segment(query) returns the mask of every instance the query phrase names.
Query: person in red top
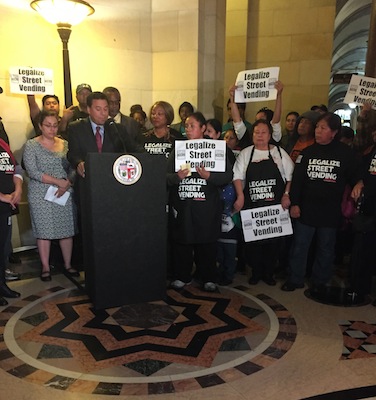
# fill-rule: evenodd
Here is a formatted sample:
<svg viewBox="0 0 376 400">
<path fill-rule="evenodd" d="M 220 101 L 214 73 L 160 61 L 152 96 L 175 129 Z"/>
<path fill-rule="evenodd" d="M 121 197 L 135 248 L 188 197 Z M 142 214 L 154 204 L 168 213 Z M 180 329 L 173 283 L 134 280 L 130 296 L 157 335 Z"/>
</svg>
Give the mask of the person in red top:
<svg viewBox="0 0 376 400">
<path fill-rule="evenodd" d="M 9 303 L 3 297 L 12 298 L 20 297 L 20 293 L 12 290 L 6 285 L 5 277 L 6 261 L 8 256 L 7 241 L 11 227 L 11 217 L 12 213 L 16 208 L 20 201 L 22 192 L 22 185 L 23 181 L 21 168 L 17 163 L 11 151 L 7 142 L 2 138 L 0 138 L 0 306 L 4 306 Z"/>
</svg>

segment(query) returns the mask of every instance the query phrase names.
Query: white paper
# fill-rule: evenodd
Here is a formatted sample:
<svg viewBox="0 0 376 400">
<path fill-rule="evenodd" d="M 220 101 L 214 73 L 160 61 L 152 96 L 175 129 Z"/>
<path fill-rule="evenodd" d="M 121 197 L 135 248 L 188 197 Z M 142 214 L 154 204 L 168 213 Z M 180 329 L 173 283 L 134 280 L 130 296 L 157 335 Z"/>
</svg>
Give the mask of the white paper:
<svg viewBox="0 0 376 400">
<path fill-rule="evenodd" d="M 374 110 L 376 107 L 376 79 L 374 78 L 356 75 L 352 75 L 345 98 L 344 97 L 344 102 L 348 104 L 354 103 L 358 105 L 364 104 L 365 102 L 369 102 Z"/>
<path fill-rule="evenodd" d="M 191 171 L 196 171 L 196 166 L 203 166 L 207 171 L 224 172 L 226 168 L 226 142 L 223 140 L 199 139 L 193 140 L 179 140 L 175 141 L 175 172 L 179 171 L 179 170 L 183 164 L 184 169 L 189 163 Z"/>
<path fill-rule="evenodd" d="M 275 100 L 277 96 L 277 91 L 275 88 L 275 83 L 279 78 L 279 67 L 271 67 L 252 70 L 248 70 L 239 72 L 236 80 L 235 101 L 237 103 L 266 101 Z"/>
<path fill-rule="evenodd" d="M 44 198 L 45 200 L 56 203 L 60 205 L 65 206 L 68 199 L 69 199 L 70 193 L 71 192 L 66 191 L 61 197 L 57 197 L 56 193 L 58 189 L 56 186 L 50 186 L 48 189 Z"/>
<path fill-rule="evenodd" d="M 240 211 L 245 242 L 256 241 L 276 237 L 290 235 L 293 233 L 289 211 L 283 209 L 281 205 L 268 206 L 250 209 Z"/>
<path fill-rule="evenodd" d="M 17 67 L 10 67 L 9 73 L 10 81 L 10 92 L 17 94 L 35 94 L 37 95 L 54 94 L 53 69 L 40 68 L 24 67 L 21 66 Z"/>
</svg>

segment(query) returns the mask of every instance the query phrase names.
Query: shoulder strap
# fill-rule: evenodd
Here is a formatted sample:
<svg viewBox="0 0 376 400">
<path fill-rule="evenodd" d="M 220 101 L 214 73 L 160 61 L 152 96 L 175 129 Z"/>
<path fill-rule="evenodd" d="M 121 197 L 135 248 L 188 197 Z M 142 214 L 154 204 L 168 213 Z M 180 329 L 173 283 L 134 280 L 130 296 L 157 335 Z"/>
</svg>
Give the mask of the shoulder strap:
<svg viewBox="0 0 376 400">
<path fill-rule="evenodd" d="M 281 159 L 282 159 L 282 155 L 280 146 L 276 145 L 274 146 L 278 148 L 277 149 Z"/>
<path fill-rule="evenodd" d="M 17 165 L 17 163 L 13 154 L 10 149 L 9 145 L 2 139 L 0 137 L 0 145 L 9 155 L 12 160 L 12 161 L 14 165 Z"/>
</svg>

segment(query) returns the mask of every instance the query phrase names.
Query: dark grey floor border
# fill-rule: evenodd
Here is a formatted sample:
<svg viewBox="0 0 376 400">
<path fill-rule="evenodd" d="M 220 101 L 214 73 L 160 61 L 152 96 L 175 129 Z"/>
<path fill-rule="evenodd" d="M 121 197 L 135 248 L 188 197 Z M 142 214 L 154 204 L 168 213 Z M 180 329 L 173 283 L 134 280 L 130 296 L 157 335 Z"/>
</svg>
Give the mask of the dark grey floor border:
<svg viewBox="0 0 376 400">
<path fill-rule="evenodd" d="M 357 388 L 339 391 L 308 397 L 301 400 L 356 400 L 365 399 L 376 396 L 376 385 L 368 386 Z"/>
</svg>

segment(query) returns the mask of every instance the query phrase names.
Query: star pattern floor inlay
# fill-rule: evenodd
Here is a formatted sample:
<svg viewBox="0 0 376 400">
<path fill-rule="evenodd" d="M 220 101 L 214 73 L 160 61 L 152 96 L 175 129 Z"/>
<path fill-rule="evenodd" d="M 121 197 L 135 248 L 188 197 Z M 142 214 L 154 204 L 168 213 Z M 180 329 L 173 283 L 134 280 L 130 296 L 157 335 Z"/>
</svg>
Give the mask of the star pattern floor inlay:
<svg viewBox="0 0 376 400">
<path fill-rule="evenodd" d="M 235 380 L 258 371 L 280 358 L 291 348 L 296 336 L 295 320 L 285 308 L 266 295 L 253 296 L 247 293 L 248 287 L 220 288 L 218 293 L 206 293 L 193 285 L 182 291 L 168 290 L 166 300 L 120 307 L 98 311 L 94 310 L 87 296 L 77 290 L 56 287 L 33 296 L 23 299 L 4 309 L 0 316 L 2 339 L 0 343 L 0 367 L 15 376 L 38 384 L 69 391 L 117 395 L 170 393 L 203 388 Z"/>
</svg>

